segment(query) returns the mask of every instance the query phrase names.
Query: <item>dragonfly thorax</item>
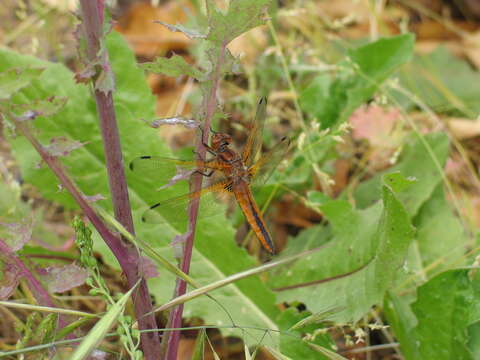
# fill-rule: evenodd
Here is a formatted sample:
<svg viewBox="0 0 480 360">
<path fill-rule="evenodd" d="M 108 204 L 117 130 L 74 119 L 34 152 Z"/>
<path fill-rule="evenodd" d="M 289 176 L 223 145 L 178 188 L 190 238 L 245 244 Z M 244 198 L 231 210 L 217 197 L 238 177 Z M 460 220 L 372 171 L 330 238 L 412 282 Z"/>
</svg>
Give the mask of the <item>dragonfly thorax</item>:
<svg viewBox="0 0 480 360">
<path fill-rule="evenodd" d="M 219 153 L 224 152 L 228 147 L 232 141 L 232 139 L 230 135 L 222 133 L 215 133 L 211 138 L 211 146 L 213 150 Z"/>
</svg>

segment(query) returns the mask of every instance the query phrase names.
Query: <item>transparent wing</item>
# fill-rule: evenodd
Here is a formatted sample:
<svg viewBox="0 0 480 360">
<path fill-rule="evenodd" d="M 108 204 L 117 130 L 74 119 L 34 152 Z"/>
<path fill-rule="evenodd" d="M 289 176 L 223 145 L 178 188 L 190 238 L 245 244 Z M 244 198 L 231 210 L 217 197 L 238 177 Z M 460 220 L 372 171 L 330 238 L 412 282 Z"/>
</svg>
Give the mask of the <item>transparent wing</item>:
<svg viewBox="0 0 480 360">
<path fill-rule="evenodd" d="M 188 216 L 188 207 L 191 200 L 195 198 L 200 198 L 200 205 L 198 217 L 203 218 L 222 214 L 225 210 L 221 203 L 221 197 L 228 197 L 234 193 L 231 190 L 231 181 L 225 179 L 206 186 L 198 191 L 160 201 L 154 204 L 148 209 L 144 213 L 141 220 L 147 223 L 155 223 L 160 224 L 169 223 L 173 225 L 179 225 L 186 224 Z"/>
<path fill-rule="evenodd" d="M 188 178 L 193 171 L 197 170 L 208 172 L 212 170 L 221 170 L 225 167 L 215 160 L 205 161 L 196 160 L 192 161 L 183 160 L 165 157 L 153 156 L 141 156 L 130 162 L 129 167 L 131 170 L 137 174 L 151 177 L 160 184 L 169 182 L 176 176 L 182 179 Z M 188 170 L 193 170 L 189 172 Z"/>
<path fill-rule="evenodd" d="M 249 171 L 252 176 L 252 180 L 251 184 L 254 186 L 259 186 L 264 184 L 272 174 L 275 169 L 281 161 L 283 159 L 284 159 L 290 145 L 290 138 L 284 137 L 271 149 L 266 153 L 251 167 L 250 167 Z"/>
<path fill-rule="evenodd" d="M 259 102 L 254 120 L 251 122 L 250 131 L 249 135 L 242 154 L 243 163 L 248 167 L 252 165 L 261 147 L 262 143 L 262 137 L 263 131 L 266 115 L 266 111 L 267 101 L 266 97 L 262 97 Z"/>
</svg>

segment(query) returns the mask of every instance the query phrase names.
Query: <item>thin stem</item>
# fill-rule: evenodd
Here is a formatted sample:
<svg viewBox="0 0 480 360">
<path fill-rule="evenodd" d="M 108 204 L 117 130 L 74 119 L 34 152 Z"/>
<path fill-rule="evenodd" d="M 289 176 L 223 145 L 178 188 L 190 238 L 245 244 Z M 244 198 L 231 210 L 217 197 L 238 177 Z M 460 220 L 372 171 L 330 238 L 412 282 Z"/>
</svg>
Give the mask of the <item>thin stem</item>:
<svg viewBox="0 0 480 360">
<path fill-rule="evenodd" d="M 216 109 L 217 103 L 216 95 L 220 80 L 221 67 L 224 61 L 227 43 L 225 43 L 221 48 L 220 52 L 212 78 L 212 85 L 208 96 L 204 101 L 205 117 L 203 137 L 197 136 L 196 149 L 199 159 L 205 158 L 206 150 L 203 144 L 208 142 L 211 121 Z M 199 205 L 199 198 L 194 198 L 191 202 L 189 208 L 189 223 L 184 248 L 184 252 L 181 265 L 181 270 L 188 275 L 189 271 L 193 248 Z M 167 346 L 165 354 L 165 359 L 170 360 L 176 360 L 180 336 L 180 331 L 174 331 L 167 336 Z M 167 327 L 180 328 L 182 323 L 183 304 L 180 304 L 171 311 L 167 325 Z M 203 176 L 195 173 L 192 177 L 190 191 L 197 191 L 201 189 L 202 185 Z M 181 279 L 177 279 L 175 291 L 175 297 L 183 296 L 186 292 L 186 282 Z"/>
<path fill-rule="evenodd" d="M 289 88 L 293 95 L 294 104 L 298 119 L 298 123 L 294 125 L 299 125 L 303 131 L 307 130 L 303 116 L 303 114 L 298 101 L 298 94 L 295 86 L 291 77 L 289 68 L 280 43 L 278 38 L 273 24 L 271 20 L 268 20 L 267 23 L 278 53 L 282 66 L 283 71 L 285 75 Z"/>
</svg>

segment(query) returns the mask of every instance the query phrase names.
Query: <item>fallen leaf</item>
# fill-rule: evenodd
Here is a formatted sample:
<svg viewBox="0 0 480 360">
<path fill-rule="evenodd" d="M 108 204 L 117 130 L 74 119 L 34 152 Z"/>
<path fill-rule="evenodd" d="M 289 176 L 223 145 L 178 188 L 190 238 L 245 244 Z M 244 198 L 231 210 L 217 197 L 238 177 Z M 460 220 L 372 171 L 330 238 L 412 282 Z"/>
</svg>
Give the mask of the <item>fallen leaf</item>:
<svg viewBox="0 0 480 360">
<path fill-rule="evenodd" d="M 266 33 L 268 28 L 264 26 L 253 28 L 253 29 L 243 34 L 231 41 L 228 47 L 233 56 L 240 57 L 242 64 L 247 65 L 254 65 L 255 61 L 260 53 L 263 52 L 267 45 L 268 38 Z"/>
<path fill-rule="evenodd" d="M 42 279 L 46 283 L 49 293 L 57 292 L 64 292 L 83 284 L 88 276 L 88 272 L 84 269 L 73 263 L 63 266 L 56 266 L 48 267 L 43 269 L 39 269 L 38 272 Z"/>
<path fill-rule="evenodd" d="M 185 10 L 189 11 L 193 10 L 187 2 L 179 1 L 170 1 L 158 7 L 156 7 L 147 2 L 140 2 L 133 5 L 123 17 L 119 19 L 115 29 L 126 36 L 127 39 L 133 48 L 136 55 L 148 58 L 152 58 L 158 55 L 163 55 L 169 51 L 178 52 L 184 52 L 193 41 L 180 32 L 173 32 L 164 26 L 154 21 L 160 21 L 170 24 L 184 23 L 187 19 Z"/>
</svg>

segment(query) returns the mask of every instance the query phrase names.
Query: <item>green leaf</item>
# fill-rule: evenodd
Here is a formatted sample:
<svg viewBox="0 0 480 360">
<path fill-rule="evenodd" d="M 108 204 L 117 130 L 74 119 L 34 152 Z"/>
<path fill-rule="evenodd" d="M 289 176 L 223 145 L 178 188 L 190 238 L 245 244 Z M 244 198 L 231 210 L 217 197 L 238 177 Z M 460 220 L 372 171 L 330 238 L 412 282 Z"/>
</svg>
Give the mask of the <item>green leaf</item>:
<svg viewBox="0 0 480 360">
<path fill-rule="evenodd" d="M 417 234 L 418 247 L 420 251 L 420 256 L 425 267 L 443 258 L 441 268 L 437 265 L 436 270 L 449 268 L 453 265 L 459 266 L 458 260 L 461 259 L 465 252 L 464 248 L 467 241 L 467 238 L 460 220 L 454 213 L 450 205 L 446 200 L 443 188 L 443 181 L 437 185 L 430 198 L 423 204 L 414 220 L 414 223 L 418 229 Z"/>
<path fill-rule="evenodd" d="M 399 182 L 398 174 L 384 178 L 382 189 L 382 201 L 366 209 L 360 210 L 353 209 L 348 202 L 340 200 L 331 201 L 319 207 L 332 226 L 333 238 L 324 249 L 303 259 L 272 278 L 272 285 L 278 292 L 278 301 L 299 301 L 305 304 L 310 311 L 319 312 L 326 308 L 340 307 L 342 309 L 331 318 L 342 322 L 359 320 L 374 304 L 382 302 L 384 293 L 390 286 L 397 271 L 401 266 L 409 245 L 413 237 L 413 228 L 410 223 L 409 215 L 388 184 L 392 176 Z M 402 179 L 406 186 L 408 179 Z"/>
<path fill-rule="evenodd" d="M 387 78 L 392 72 L 396 70 L 402 65 L 408 62 L 412 58 L 415 36 L 411 33 L 395 36 L 388 38 L 383 38 L 371 43 L 362 46 L 353 50 L 349 50 L 348 55 L 359 68 L 361 73 L 365 78 L 364 80 L 372 86 L 376 86 Z"/>
<path fill-rule="evenodd" d="M 282 354 L 294 359 L 327 359 L 329 358 L 319 354 L 319 352 L 309 347 L 309 343 L 328 348 L 333 350 L 333 346 L 334 344 L 329 335 L 325 333 L 314 336 L 312 335 L 323 326 L 318 325 L 309 325 L 297 330 L 291 330 L 291 327 L 303 319 L 311 315 L 311 313 L 306 311 L 300 313 L 295 307 L 291 307 L 282 312 L 278 319 L 278 323 L 282 332 L 280 336 L 280 350 Z M 308 334 L 311 339 L 307 341 L 302 338 Z"/>
<path fill-rule="evenodd" d="M 162 73 L 168 76 L 175 77 L 182 75 L 187 75 L 200 81 L 203 77 L 203 74 L 197 69 L 192 65 L 186 62 L 186 61 L 183 57 L 178 55 L 175 55 L 169 58 L 161 57 L 157 57 L 154 62 L 145 63 L 140 66 L 147 71 L 158 73 Z"/>
<path fill-rule="evenodd" d="M 407 189 L 399 194 L 399 199 L 403 202 L 413 217 L 425 201 L 430 198 L 434 190 L 442 180 L 441 172 L 448 156 L 449 144 L 448 136 L 444 133 L 431 133 L 424 136 L 423 140 L 418 138 L 413 142 L 406 145 L 404 151 L 398 164 L 366 181 L 360 184 L 356 189 L 354 193 L 357 207 L 364 208 L 378 200 L 380 196 L 381 180 L 382 175 L 387 172 L 399 172 L 404 176 L 416 181 Z M 434 156 L 437 161 L 432 160 L 431 152 Z"/>
<path fill-rule="evenodd" d="M 428 281 L 417 289 L 417 300 L 410 306 L 408 296 L 400 296 L 391 294 L 386 298 L 385 311 L 388 320 L 391 325 L 398 340 L 403 354 L 407 360 L 452 359 L 474 359 L 468 348 L 469 334 L 468 330 L 473 330 L 471 325 L 479 321 L 479 310 L 480 290 L 478 273 L 470 275 L 468 269 L 456 269 L 443 272 Z"/>
<path fill-rule="evenodd" d="M 209 31 L 207 35 L 207 40 L 211 41 L 219 45 L 225 46 L 231 41 L 243 33 L 264 23 L 263 13 L 269 4 L 271 0 L 237 0 L 229 2 L 229 8 L 225 14 L 215 8 L 213 1 L 209 0 L 209 10 L 208 14 L 209 18 Z"/>
<path fill-rule="evenodd" d="M 411 335 L 419 345 L 420 359 L 446 359 L 474 359 L 466 346 L 468 339 L 466 328 L 471 324 L 471 314 L 475 305 L 480 302 L 480 292 L 478 287 L 473 286 L 472 281 L 468 275 L 468 270 L 450 270 L 436 276 L 417 289 L 417 301 L 411 306 L 417 318 L 418 324 Z"/>
<path fill-rule="evenodd" d="M 476 359 L 480 358 L 480 323 L 476 323 L 471 325 L 468 329 L 469 340 L 468 347 L 472 353 L 473 354 L 473 358 Z"/>
<path fill-rule="evenodd" d="M 480 111 L 480 100 L 478 96 L 480 89 L 480 74 L 466 61 L 455 56 L 447 49 L 439 46 L 435 51 L 425 55 L 418 55 L 399 72 L 400 84 L 427 105 L 436 111 L 459 116 L 466 116 L 475 119 Z M 402 107 L 412 107 L 416 105 L 412 99 L 393 91 L 394 97 L 398 100 Z"/>
<path fill-rule="evenodd" d="M 384 308 L 384 312 L 396 338 L 400 344 L 401 354 L 407 359 L 420 359 L 415 337 L 412 334 L 412 329 L 417 325 L 417 320 L 410 307 L 411 299 L 406 296 L 400 297 L 389 291 L 385 297 Z"/>
<path fill-rule="evenodd" d="M 94 102 L 87 87 L 75 83 L 71 72 L 64 66 L 17 54 L 1 48 L 0 68 L 41 66 L 45 69 L 38 81 L 34 81 L 31 86 L 19 92 L 17 100 L 26 103 L 52 95 L 68 97 L 69 101 L 59 113 L 47 118 L 38 118 L 35 122 L 39 139 L 43 144 L 47 144 L 51 138 L 61 136 L 87 143 L 84 147 L 76 150 L 62 159 L 69 174 L 86 195 L 101 194 L 107 198 L 96 203 L 111 213 L 102 142 Z M 112 68 L 116 75 L 117 90 L 114 94 L 114 98 L 125 163 L 141 155 L 171 156 L 170 150 L 158 137 L 156 131 L 143 124 L 140 119 L 154 118 L 155 101 L 145 80 L 143 72 L 136 65 L 134 56 L 124 40 L 117 33 L 111 33 L 107 41 Z M 277 328 L 274 320 L 278 313 L 273 295 L 256 275 L 211 293 L 225 306 L 227 313 L 209 298 L 201 297 L 185 305 L 185 317 L 202 317 L 207 324 L 231 325 L 229 314 L 236 324 L 261 328 Z M 198 223 L 190 273 L 202 286 L 255 266 L 257 262 L 234 243 L 234 232 L 230 223 L 221 215 L 212 219 L 206 219 Z M 126 172 L 137 237 L 151 244 L 159 253 L 173 262 L 173 251 L 169 243 L 182 230 L 170 224 L 156 225 L 141 223 L 141 216 L 144 210 L 155 201 L 158 185 L 155 174 L 134 174 L 127 169 Z M 71 209 L 78 208 L 70 195 L 58 189 L 58 181 L 48 168 L 36 169 L 39 157 L 26 140 L 19 137 L 10 141 L 25 181 L 36 186 L 44 197 Z M 150 288 L 158 303 L 169 301 L 175 284 L 175 278 L 167 272 L 161 270 L 160 278 L 149 279 Z M 95 250 L 101 253 L 104 260 L 111 266 L 118 267 L 117 261 L 95 231 L 94 236 Z M 174 187 L 160 191 L 163 199 L 187 193 L 187 184 L 179 184 Z M 242 336 L 242 331 L 237 329 L 229 330 L 221 329 L 224 333 Z M 263 331 L 257 331 L 258 338 L 247 337 L 249 344 L 261 340 Z"/>
<path fill-rule="evenodd" d="M 43 68 L 35 68 L 27 68 L 19 69 L 13 68 L 0 74 L 0 100 L 4 100 L 8 99 L 18 91 L 27 86 L 43 72 Z"/>
<path fill-rule="evenodd" d="M 337 125 L 347 120 L 354 110 L 374 95 L 382 83 L 398 68 L 410 60 L 413 52 L 414 40 L 414 34 L 405 34 L 388 38 L 384 38 L 357 48 L 348 52 L 350 62 L 345 61 L 339 64 L 339 73 L 335 79 L 328 75 L 319 75 L 300 93 L 300 103 L 302 107 L 311 117 L 315 118 L 320 122 L 323 129 Z"/>
<path fill-rule="evenodd" d="M 287 248 L 282 251 L 281 255 L 282 259 L 283 257 L 299 253 L 306 250 L 315 248 L 323 245 L 327 243 L 332 237 L 331 233 L 331 229 L 322 225 L 316 225 L 306 229 L 301 232 L 298 236 L 289 238 L 289 240 L 287 244 Z"/>
</svg>

